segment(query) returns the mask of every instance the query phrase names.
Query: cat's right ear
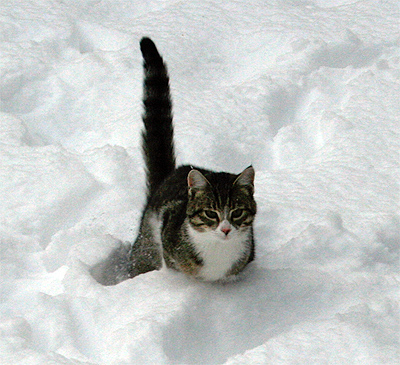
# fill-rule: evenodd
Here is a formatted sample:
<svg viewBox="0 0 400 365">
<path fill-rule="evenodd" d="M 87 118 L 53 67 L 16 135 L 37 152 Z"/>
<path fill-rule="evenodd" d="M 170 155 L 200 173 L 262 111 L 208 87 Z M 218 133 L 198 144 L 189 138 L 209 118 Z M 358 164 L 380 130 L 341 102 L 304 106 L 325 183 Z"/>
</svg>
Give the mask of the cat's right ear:
<svg viewBox="0 0 400 365">
<path fill-rule="evenodd" d="M 254 193 L 254 182 L 255 172 L 253 167 L 251 166 L 250 166 L 244 170 L 237 178 L 233 184 L 233 186 L 237 186 L 236 187 L 249 192 L 252 196 Z"/>
<path fill-rule="evenodd" d="M 255 172 L 253 167 L 251 166 L 250 166 L 244 170 L 237 178 L 234 183 L 234 184 L 242 186 L 250 186 L 253 188 L 254 188 L 254 184 Z"/>
<path fill-rule="evenodd" d="M 202 189 L 206 188 L 209 184 L 209 182 L 208 181 L 200 171 L 194 169 L 189 172 L 189 173 L 187 177 L 188 187 L 191 189 L 196 189 L 194 190 Z"/>
</svg>

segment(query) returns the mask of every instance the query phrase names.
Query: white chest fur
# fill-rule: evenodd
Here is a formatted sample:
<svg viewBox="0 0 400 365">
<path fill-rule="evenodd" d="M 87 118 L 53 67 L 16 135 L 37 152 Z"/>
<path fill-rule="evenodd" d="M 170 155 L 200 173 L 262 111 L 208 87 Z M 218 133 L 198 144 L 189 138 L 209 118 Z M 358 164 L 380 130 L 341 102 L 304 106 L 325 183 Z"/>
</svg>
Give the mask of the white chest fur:
<svg viewBox="0 0 400 365">
<path fill-rule="evenodd" d="M 202 232 L 198 232 L 189 225 L 188 232 L 195 249 L 203 261 L 203 266 L 199 274 L 200 278 L 207 281 L 216 281 L 224 278 L 226 274 L 232 267 L 234 263 L 242 257 L 246 249 L 246 234 L 245 234 L 233 229 L 226 238 L 223 233 L 218 231 Z"/>
</svg>

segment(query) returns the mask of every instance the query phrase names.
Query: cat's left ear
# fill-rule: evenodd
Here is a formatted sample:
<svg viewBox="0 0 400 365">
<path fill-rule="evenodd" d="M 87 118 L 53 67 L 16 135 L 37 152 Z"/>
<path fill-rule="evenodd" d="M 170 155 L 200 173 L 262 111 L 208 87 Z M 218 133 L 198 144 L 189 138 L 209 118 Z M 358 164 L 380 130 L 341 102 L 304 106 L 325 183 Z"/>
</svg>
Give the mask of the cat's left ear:
<svg viewBox="0 0 400 365">
<path fill-rule="evenodd" d="M 253 167 L 251 166 L 249 166 L 237 177 L 234 183 L 234 185 L 241 186 L 247 186 L 252 188 L 250 189 L 254 189 L 254 183 L 255 171 Z"/>
</svg>

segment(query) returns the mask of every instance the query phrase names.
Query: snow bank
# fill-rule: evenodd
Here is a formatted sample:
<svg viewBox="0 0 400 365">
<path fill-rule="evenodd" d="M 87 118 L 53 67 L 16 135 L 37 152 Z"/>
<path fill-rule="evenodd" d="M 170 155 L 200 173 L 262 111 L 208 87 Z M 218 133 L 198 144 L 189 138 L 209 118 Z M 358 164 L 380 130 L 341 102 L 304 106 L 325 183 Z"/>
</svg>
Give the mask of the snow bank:
<svg viewBox="0 0 400 365">
<path fill-rule="evenodd" d="M 148 1 L 141 4 L 123 1 L 65 2 L 37 1 L 3 1 L 0 5 L 2 28 L 0 39 L 0 274 L 0 363 L 7 364 L 393 364 L 400 362 L 399 274 L 400 232 L 399 203 L 400 163 L 400 88 L 399 7 L 397 2 L 349 1 L 270 2 L 258 1 Z M 221 284 L 199 283 L 167 269 L 146 274 L 113 286 L 102 286 L 90 275 L 91 269 L 115 250 L 134 241 L 144 200 L 144 177 L 140 149 L 142 69 L 138 42 L 143 35 L 152 36 L 167 61 L 171 75 L 179 162 L 238 172 L 251 163 L 256 167 L 256 190 L 259 212 L 256 223 L 257 259 L 236 282 Z"/>
</svg>

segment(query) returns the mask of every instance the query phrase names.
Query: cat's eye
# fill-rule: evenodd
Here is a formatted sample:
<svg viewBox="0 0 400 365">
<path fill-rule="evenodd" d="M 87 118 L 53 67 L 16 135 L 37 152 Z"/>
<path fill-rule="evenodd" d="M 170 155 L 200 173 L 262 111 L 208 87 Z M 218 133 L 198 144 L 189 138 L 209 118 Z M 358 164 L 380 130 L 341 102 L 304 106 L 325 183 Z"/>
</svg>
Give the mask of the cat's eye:
<svg viewBox="0 0 400 365">
<path fill-rule="evenodd" d="M 207 218 L 214 220 L 218 219 L 218 215 L 215 211 L 209 210 L 204 210 L 204 213 Z"/>
<path fill-rule="evenodd" d="M 232 219 L 237 219 L 241 217 L 243 215 L 244 211 L 243 209 L 237 209 L 233 211 L 232 211 L 231 215 Z"/>
</svg>

